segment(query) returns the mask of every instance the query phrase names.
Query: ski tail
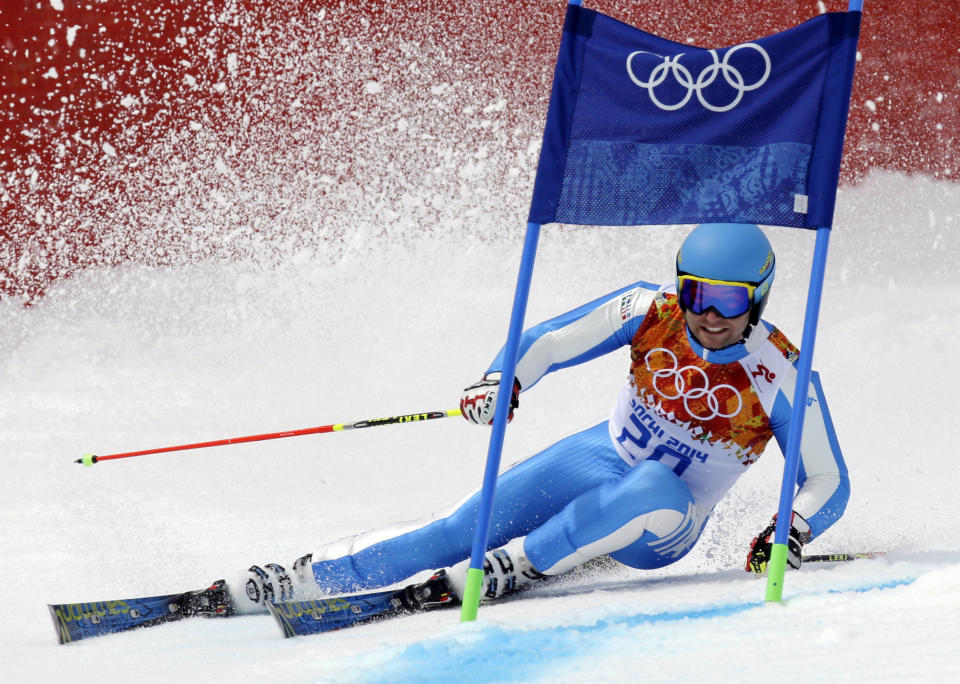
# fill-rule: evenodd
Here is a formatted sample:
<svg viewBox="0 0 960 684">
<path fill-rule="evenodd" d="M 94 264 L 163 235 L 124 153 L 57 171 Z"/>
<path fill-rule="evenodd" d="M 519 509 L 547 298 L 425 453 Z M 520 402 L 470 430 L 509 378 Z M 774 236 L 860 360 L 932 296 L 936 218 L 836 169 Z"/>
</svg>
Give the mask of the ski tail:
<svg viewBox="0 0 960 684">
<path fill-rule="evenodd" d="M 80 603 L 48 604 L 60 645 L 88 638 L 140 628 L 153 626 L 194 616 L 225 617 L 235 614 L 224 580 L 218 580 L 206 589 L 182 593 L 117 600 Z"/>
</svg>

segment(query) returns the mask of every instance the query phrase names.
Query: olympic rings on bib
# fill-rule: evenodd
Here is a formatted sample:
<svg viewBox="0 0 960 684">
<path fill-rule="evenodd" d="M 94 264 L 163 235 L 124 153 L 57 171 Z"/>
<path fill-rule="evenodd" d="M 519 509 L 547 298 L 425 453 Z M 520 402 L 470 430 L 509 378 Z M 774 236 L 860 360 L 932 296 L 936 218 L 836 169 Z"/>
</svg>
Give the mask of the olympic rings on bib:
<svg viewBox="0 0 960 684">
<path fill-rule="evenodd" d="M 738 390 L 729 384 L 720 384 L 710 389 L 708 374 L 701 368 L 691 365 L 680 368 L 676 355 L 670 350 L 663 348 L 655 348 L 646 353 L 644 360 L 647 369 L 653 376 L 651 385 L 658 395 L 669 400 L 683 399 L 683 405 L 689 415 L 696 419 L 706 421 L 719 417 L 724 418 L 733 418 L 743 409 L 743 400 Z M 729 390 L 738 400 L 737 408 L 729 413 L 721 412 L 718 394 L 722 390 Z M 672 363 L 672 368 L 653 369 L 650 365 L 650 356 L 660 353 L 668 355 Z M 689 401 L 706 397 L 707 405 L 711 413 L 707 415 L 699 415 L 691 410 Z M 694 372 L 703 378 L 703 387 L 687 386 L 684 372 Z M 660 378 L 672 378 L 674 394 L 669 394 L 657 385 Z"/>
</svg>

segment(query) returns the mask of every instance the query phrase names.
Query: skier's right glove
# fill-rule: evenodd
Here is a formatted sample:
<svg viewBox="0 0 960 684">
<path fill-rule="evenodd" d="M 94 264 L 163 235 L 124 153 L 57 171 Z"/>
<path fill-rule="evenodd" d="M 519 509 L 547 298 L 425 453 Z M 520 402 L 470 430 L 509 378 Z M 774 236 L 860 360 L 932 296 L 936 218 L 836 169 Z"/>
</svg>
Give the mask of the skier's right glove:
<svg viewBox="0 0 960 684">
<path fill-rule="evenodd" d="M 766 571 L 771 555 L 772 546 L 774 538 L 777 516 L 775 514 L 769 525 L 753 539 L 747 559 L 745 571 L 762 574 Z M 791 524 L 787 544 L 787 563 L 795 569 L 799 569 L 802 562 L 802 546 L 812 538 L 810 526 L 804 518 L 794 511 L 791 517 Z"/>
<path fill-rule="evenodd" d="M 480 425 L 491 425 L 493 422 L 501 374 L 498 370 L 487 374 L 478 382 L 464 389 L 461 396 L 460 409 L 463 416 L 467 421 Z M 519 405 L 520 382 L 514 378 L 513 388 L 507 422 L 513 419 L 514 411 Z"/>
</svg>

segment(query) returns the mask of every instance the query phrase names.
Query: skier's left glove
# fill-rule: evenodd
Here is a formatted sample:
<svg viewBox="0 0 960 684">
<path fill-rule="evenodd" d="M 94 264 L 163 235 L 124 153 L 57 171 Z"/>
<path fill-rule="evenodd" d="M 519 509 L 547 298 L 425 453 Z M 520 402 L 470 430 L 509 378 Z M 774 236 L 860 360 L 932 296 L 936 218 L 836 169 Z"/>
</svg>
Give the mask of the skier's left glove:
<svg viewBox="0 0 960 684">
<path fill-rule="evenodd" d="M 760 574 L 765 572 L 770 559 L 772 546 L 774 539 L 777 516 L 775 514 L 770 524 L 758 535 L 753 539 L 747 559 L 745 571 Z M 812 538 L 810 526 L 804 518 L 797 513 L 793 511 L 787 546 L 787 563 L 795 569 L 799 569 L 802 562 L 802 546 Z"/>
</svg>

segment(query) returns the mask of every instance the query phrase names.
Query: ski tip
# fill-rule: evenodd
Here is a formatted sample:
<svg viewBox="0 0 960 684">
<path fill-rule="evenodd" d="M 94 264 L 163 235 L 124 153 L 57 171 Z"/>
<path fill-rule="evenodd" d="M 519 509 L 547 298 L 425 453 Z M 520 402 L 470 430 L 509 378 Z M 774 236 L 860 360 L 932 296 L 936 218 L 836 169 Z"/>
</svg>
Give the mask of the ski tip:
<svg viewBox="0 0 960 684">
<path fill-rule="evenodd" d="M 97 462 L 97 456 L 92 454 L 83 454 L 82 458 L 75 460 L 75 463 L 82 464 L 86 467 L 90 467 Z"/>
</svg>

